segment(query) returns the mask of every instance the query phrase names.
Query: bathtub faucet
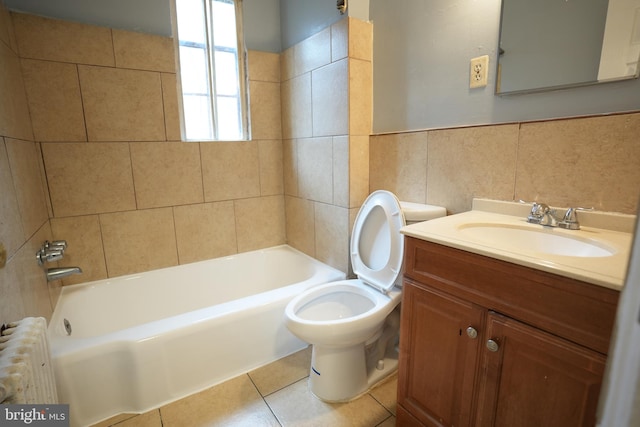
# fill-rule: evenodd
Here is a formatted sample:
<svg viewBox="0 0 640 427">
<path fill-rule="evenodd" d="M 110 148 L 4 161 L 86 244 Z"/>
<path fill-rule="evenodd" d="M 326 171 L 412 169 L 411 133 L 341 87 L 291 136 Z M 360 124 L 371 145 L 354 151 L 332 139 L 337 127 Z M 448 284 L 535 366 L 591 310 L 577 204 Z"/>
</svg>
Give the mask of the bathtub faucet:
<svg viewBox="0 0 640 427">
<path fill-rule="evenodd" d="M 36 252 L 36 258 L 39 266 L 43 266 L 45 263 L 57 261 L 63 258 L 68 245 L 65 240 L 57 240 L 50 243 L 48 240 L 43 243 L 41 248 Z M 56 268 L 50 268 L 46 269 L 46 277 L 47 281 L 54 281 L 75 274 L 81 274 L 83 270 L 79 267 L 60 267 Z"/>
<path fill-rule="evenodd" d="M 67 242 L 64 240 L 59 240 L 51 242 L 47 240 L 43 244 L 36 254 L 36 258 L 38 262 L 38 265 L 42 265 L 46 262 L 51 262 L 59 260 L 63 258 L 65 250 L 67 247 Z"/>
<path fill-rule="evenodd" d="M 56 280 L 75 274 L 81 274 L 83 270 L 79 267 L 61 267 L 59 268 L 51 268 L 47 269 L 46 274 L 47 281 L 51 281 Z"/>
</svg>

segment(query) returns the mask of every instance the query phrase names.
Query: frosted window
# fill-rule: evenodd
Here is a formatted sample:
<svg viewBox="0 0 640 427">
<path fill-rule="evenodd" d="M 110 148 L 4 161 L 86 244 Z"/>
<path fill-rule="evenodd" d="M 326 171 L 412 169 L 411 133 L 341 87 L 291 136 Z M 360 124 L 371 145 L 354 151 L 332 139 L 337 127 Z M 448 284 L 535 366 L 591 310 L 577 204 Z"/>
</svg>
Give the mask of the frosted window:
<svg viewBox="0 0 640 427">
<path fill-rule="evenodd" d="M 213 32 L 214 36 L 214 42 L 216 46 L 228 47 L 235 49 L 237 44 L 234 4 L 221 1 L 212 1 Z"/>
<path fill-rule="evenodd" d="M 177 7 L 180 9 L 177 17 L 177 24 L 180 31 L 180 41 L 194 42 L 197 43 L 204 44 L 206 40 L 206 33 L 205 12 L 203 5 L 202 0 L 177 0 Z"/>
<path fill-rule="evenodd" d="M 219 130 L 221 139 L 234 139 L 233 136 L 239 132 L 240 127 L 239 116 L 240 116 L 238 103 L 236 98 L 232 97 L 218 97 L 217 102 L 220 123 Z"/>
<path fill-rule="evenodd" d="M 216 52 L 215 55 L 216 71 L 217 69 L 216 78 L 216 87 L 218 95 L 233 96 L 238 96 L 237 61 L 236 54 L 227 52 Z"/>
<path fill-rule="evenodd" d="M 197 48 L 180 46 L 180 56 L 182 83 L 182 89 L 183 93 L 197 93 L 207 95 L 209 94 L 208 73 L 208 68 L 206 51 L 201 48 Z"/>
<path fill-rule="evenodd" d="M 187 140 L 209 140 L 213 139 L 213 133 L 211 115 L 211 107 L 209 97 L 197 95 L 183 95 L 183 107 L 184 111 L 185 127 L 187 131 Z"/>
<path fill-rule="evenodd" d="M 182 109 L 185 140 L 238 140 L 249 139 L 249 131 L 245 75 L 244 51 L 237 46 L 243 46 L 242 35 L 237 29 L 241 27 L 240 0 L 175 0 L 175 20 L 178 31 Z"/>
</svg>

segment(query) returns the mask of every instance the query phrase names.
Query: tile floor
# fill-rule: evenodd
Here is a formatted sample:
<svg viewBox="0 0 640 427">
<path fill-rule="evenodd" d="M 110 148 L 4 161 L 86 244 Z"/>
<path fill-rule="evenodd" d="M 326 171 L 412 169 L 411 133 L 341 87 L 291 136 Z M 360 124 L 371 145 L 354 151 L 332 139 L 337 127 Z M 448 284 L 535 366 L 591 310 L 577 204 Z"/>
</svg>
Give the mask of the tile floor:
<svg viewBox="0 0 640 427">
<path fill-rule="evenodd" d="M 98 424 L 93 427 L 117 426 L 122 427 L 170 427 L 227 426 L 250 427 L 273 426 L 295 427 L 302 426 L 340 427 L 344 426 L 373 427 L 395 427 L 396 395 L 397 379 L 395 375 L 356 400 L 342 404 L 328 404 L 314 397 L 307 388 L 311 351 L 311 347 L 201 392 L 140 415 L 123 414 Z"/>
</svg>

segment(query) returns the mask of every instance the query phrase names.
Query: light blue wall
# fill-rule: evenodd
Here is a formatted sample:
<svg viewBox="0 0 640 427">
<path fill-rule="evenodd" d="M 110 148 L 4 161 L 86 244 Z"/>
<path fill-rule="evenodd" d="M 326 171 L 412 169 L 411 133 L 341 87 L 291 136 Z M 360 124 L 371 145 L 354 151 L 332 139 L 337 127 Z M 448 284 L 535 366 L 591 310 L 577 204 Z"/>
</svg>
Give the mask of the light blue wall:
<svg viewBox="0 0 640 427">
<path fill-rule="evenodd" d="M 353 18 L 363 21 L 369 21 L 369 0 L 347 0 L 347 14 L 342 16 L 338 10 L 336 0 L 280 0 L 280 9 L 282 44 L 282 51 L 313 35 L 319 31 L 340 20 L 347 15 Z"/>
<path fill-rule="evenodd" d="M 367 14 L 374 24 L 374 113 L 373 129 L 375 133 L 531 120 L 626 111 L 640 110 L 640 80 L 612 83 L 533 94 L 502 96 L 495 96 L 495 75 L 501 2 L 497 0 L 349 0 L 349 15 L 364 20 Z M 245 0 L 245 35 L 247 47 L 251 49 L 279 52 L 304 39 L 342 18 L 336 8 L 336 0 Z M 51 17 L 165 35 L 170 35 L 169 0 L 3 0 L 9 8 Z M 469 59 L 488 53 L 492 71 L 487 88 L 468 89 Z"/>
<path fill-rule="evenodd" d="M 170 5 L 169 0 L 4 0 L 4 4 L 8 9 L 59 19 L 89 24 L 169 36 L 171 35 Z"/>
<path fill-rule="evenodd" d="M 495 76 L 501 4 L 500 0 L 404 0 L 400 1 L 370 0 L 370 17 L 374 25 L 374 133 L 532 120 L 593 114 L 640 110 L 640 79 L 540 93 L 504 96 L 495 96 Z M 487 88 L 469 89 L 469 59 L 485 54 L 489 55 L 491 72 Z"/>
<path fill-rule="evenodd" d="M 43 16 L 88 24 L 168 36 L 171 35 L 170 0 L 4 0 L 5 4 L 9 9 Z M 252 49 L 279 53 L 281 49 L 279 0 L 244 0 L 244 18 L 245 40 L 248 49 Z"/>
<path fill-rule="evenodd" d="M 283 50 L 288 48 L 315 34 L 343 18 L 347 15 L 353 18 L 365 21 L 369 21 L 370 0 L 347 0 L 347 10 L 346 15 L 341 15 L 337 8 L 337 0 L 280 0 L 282 46 Z"/>
<path fill-rule="evenodd" d="M 243 0 L 244 36 L 246 45 L 248 49 L 278 53 L 282 50 L 281 36 L 280 11 L 280 0 Z"/>
<path fill-rule="evenodd" d="M 336 0 L 280 0 L 281 28 L 282 48 L 284 50 L 298 43 L 343 18 L 336 6 Z"/>
</svg>

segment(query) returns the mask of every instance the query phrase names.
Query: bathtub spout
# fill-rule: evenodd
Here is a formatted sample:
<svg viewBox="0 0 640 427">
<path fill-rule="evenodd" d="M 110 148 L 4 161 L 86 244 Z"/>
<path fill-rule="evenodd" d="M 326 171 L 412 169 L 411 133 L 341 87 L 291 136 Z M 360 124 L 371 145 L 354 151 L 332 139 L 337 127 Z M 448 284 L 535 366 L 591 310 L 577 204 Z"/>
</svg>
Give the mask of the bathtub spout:
<svg viewBox="0 0 640 427">
<path fill-rule="evenodd" d="M 79 267 L 62 267 L 60 268 L 51 268 L 47 269 L 46 274 L 47 281 L 51 281 L 56 280 L 75 274 L 81 274 L 83 270 Z"/>
</svg>

